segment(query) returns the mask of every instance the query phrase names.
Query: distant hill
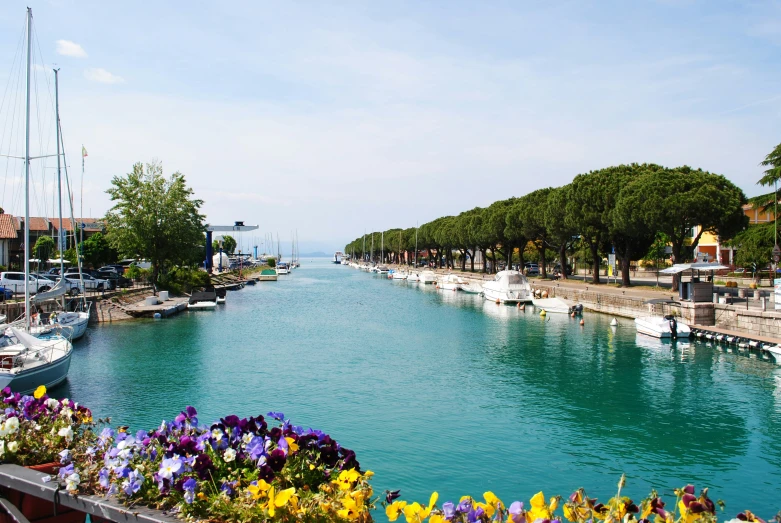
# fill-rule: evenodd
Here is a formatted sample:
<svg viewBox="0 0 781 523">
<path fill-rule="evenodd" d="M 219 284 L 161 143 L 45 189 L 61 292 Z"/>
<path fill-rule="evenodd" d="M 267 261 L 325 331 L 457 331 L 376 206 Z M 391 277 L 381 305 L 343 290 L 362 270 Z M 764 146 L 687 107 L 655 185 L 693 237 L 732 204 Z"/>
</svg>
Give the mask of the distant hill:
<svg viewBox="0 0 781 523">
<path fill-rule="evenodd" d="M 314 258 L 327 257 L 331 257 L 333 256 L 320 251 L 315 252 L 305 253 L 300 253 L 299 257 L 302 258 Z"/>
</svg>

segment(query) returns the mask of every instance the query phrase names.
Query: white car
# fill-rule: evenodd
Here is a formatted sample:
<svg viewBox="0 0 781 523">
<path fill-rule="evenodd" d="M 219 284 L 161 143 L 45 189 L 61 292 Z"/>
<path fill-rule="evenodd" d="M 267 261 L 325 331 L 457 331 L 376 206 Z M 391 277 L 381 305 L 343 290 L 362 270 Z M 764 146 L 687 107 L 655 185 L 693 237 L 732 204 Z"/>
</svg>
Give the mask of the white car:
<svg viewBox="0 0 781 523">
<path fill-rule="evenodd" d="M 99 279 L 85 273 L 82 273 L 81 278 L 84 283 L 84 287 L 88 290 L 99 290 L 109 289 L 109 282 L 103 279 Z M 67 282 L 77 285 L 78 288 L 81 289 L 79 275 L 78 273 L 66 273 L 65 278 Z"/>
<path fill-rule="evenodd" d="M 25 276 L 24 272 L 17 272 L 7 271 L 5 272 L 0 272 L 0 285 L 10 290 L 16 294 L 25 294 Z M 42 278 L 39 279 L 37 275 L 28 274 L 28 286 L 29 292 L 33 294 L 42 291 L 46 291 L 53 287 L 54 283 L 50 280 Z"/>
</svg>

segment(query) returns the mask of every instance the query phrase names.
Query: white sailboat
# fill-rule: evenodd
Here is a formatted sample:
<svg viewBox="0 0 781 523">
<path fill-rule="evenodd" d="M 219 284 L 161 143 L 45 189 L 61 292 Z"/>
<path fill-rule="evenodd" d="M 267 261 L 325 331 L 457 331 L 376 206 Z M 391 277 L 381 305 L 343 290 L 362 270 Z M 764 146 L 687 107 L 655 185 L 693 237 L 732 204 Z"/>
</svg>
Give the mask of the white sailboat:
<svg viewBox="0 0 781 523">
<path fill-rule="evenodd" d="M 10 387 L 13 392 L 29 393 L 40 385 L 51 387 L 60 383 L 66 379 L 72 355 L 72 345 L 65 337 L 52 333 L 45 339 L 36 338 L 30 334 L 31 324 L 30 310 L 31 306 L 29 286 L 25 285 L 25 307 L 24 330 L 11 327 L 0 338 L 0 387 Z M 24 243 L 25 257 L 24 262 L 25 280 L 29 280 L 30 238 L 29 207 L 30 161 L 30 99 L 31 83 L 30 78 L 32 50 L 32 10 L 27 7 L 27 58 L 26 81 L 25 157 L 25 202 Z"/>
</svg>

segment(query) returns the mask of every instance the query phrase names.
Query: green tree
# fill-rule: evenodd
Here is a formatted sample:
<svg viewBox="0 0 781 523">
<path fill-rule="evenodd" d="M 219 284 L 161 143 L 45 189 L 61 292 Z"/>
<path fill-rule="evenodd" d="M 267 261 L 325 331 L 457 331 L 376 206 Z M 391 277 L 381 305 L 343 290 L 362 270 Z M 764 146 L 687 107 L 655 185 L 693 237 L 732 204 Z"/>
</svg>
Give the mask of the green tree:
<svg viewBox="0 0 781 523">
<path fill-rule="evenodd" d="M 203 222 L 204 216 L 199 213 L 203 201 L 193 198 L 193 191 L 187 185 L 183 174 L 176 172 L 166 179 L 161 163 L 136 163 L 131 172 L 124 176 L 114 176 L 111 187 L 107 191 L 114 205 L 106 215 L 109 243 L 122 255 L 128 257 L 140 257 L 150 260 L 152 267 L 150 281 L 156 285 L 161 274 L 176 265 L 198 265 L 203 253 L 202 245 L 205 239 Z"/>
<path fill-rule="evenodd" d="M 728 244 L 737 249 L 735 260 L 737 265 L 756 271 L 765 267 L 771 258 L 774 241 L 775 232 L 773 223 L 750 225 L 745 230 L 738 233 Z M 758 273 L 759 272 L 755 272 L 755 279 Z"/>
<path fill-rule="evenodd" d="M 84 263 L 93 267 L 99 267 L 104 264 L 108 263 L 116 258 L 116 254 L 106 238 L 102 233 L 97 232 L 80 244 L 80 249 Z"/>
<path fill-rule="evenodd" d="M 520 206 L 516 207 L 516 212 L 520 213 L 518 218 L 521 225 L 520 234 L 533 244 L 537 251 L 539 257 L 541 276 L 546 279 L 547 275 L 548 228 L 546 226 L 546 213 L 548 205 L 548 196 L 555 190 L 551 188 L 543 188 L 528 194 L 519 199 Z"/>
<path fill-rule="evenodd" d="M 610 240 L 610 232 L 607 225 L 607 215 L 613 207 L 615 200 L 615 195 L 610 192 L 611 184 L 606 183 L 609 173 L 602 171 L 593 171 L 576 176 L 571 184 L 570 197 L 565 210 L 565 218 L 568 226 L 577 231 L 581 239 L 588 247 L 593 265 L 593 281 L 596 285 L 601 282 L 599 272 L 601 260 L 600 251 L 604 251 Z"/>
<path fill-rule="evenodd" d="M 50 258 L 52 254 L 55 250 L 55 242 L 51 237 L 47 236 L 39 236 L 34 246 L 33 250 L 35 254 L 36 258 L 44 262 Z"/>
<path fill-rule="evenodd" d="M 746 227 L 748 220 L 741 207 L 747 202 L 744 192 L 722 176 L 686 166 L 674 169 L 661 169 L 649 175 L 640 177 L 623 190 L 617 214 L 633 211 L 637 213 L 637 220 L 649 230 L 666 234 L 670 241 L 673 263 L 683 263 L 685 255 L 684 247 L 695 248 L 706 231 L 719 236 L 724 242 Z M 677 287 L 678 277 L 674 274 L 672 286 Z"/>
<path fill-rule="evenodd" d="M 234 254 L 237 246 L 237 242 L 236 239 L 229 235 L 224 235 L 222 238 L 223 250 L 226 254 L 230 255 Z"/>
<path fill-rule="evenodd" d="M 764 176 L 757 183 L 764 186 L 771 186 L 777 181 L 781 180 L 781 144 L 778 144 L 772 152 L 768 154 L 764 160 L 759 164 L 762 166 L 768 168 L 763 172 Z"/>
<path fill-rule="evenodd" d="M 558 252 L 559 263 L 561 264 L 561 279 L 567 279 L 567 252 L 577 240 L 577 231 L 572 224 L 572 220 L 566 219 L 567 206 L 570 196 L 571 187 L 568 185 L 563 187 L 552 189 L 548 195 L 544 211 L 544 221 L 548 240 L 552 247 L 556 248 Z"/>
</svg>

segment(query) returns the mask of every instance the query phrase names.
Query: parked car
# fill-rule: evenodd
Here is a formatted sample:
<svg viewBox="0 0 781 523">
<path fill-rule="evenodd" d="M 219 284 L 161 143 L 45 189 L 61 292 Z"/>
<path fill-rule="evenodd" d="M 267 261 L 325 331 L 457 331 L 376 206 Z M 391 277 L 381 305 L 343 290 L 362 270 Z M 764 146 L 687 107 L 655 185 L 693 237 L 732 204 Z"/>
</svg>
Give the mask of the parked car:
<svg viewBox="0 0 781 523">
<path fill-rule="evenodd" d="M 113 264 L 107 265 L 102 267 L 97 270 L 100 271 L 111 271 L 115 272 L 119 275 L 122 276 L 127 268 L 128 267 L 120 264 Z"/>
<path fill-rule="evenodd" d="M 566 274 L 567 275 L 571 275 L 572 273 L 572 267 L 570 264 L 566 264 L 565 268 Z M 561 264 L 557 263 L 554 268 L 554 272 L 561 272 Z"/>
<path fill-rule="evenodd" d="M 114 271 L 104 270 L 102 269 L 90 274 L 98 278 L 104 279 L 110 282 L 110 289 L 113 290 L 117 288 L 124 288 L 129 287 L 133 284 L 131 280 Z"/>
<path fill-rule="evenodd" d="M 98 279 L 87 273 L 82 272 L 81 278 L 84 283 L 84 288 L 88 290 L 95 290 L 99 291 L 110 288 L 110 285 L 108 281 L 103 279 Z M 77 270 L 76 272 L 66 272 L 65 277 L 67 281 L 74 283 L 79 284 L 79 274 Z"/>
<path fill-rule="evenodd" d="M 10 289 L 17 294 L 25 294 L 25 276 L 24 272 L 17 272 L 7 271 L 0 273 L 0 286 Z M 29 292 L 34 294 L 40 291 L 49 290 L 53 285 L 52 281 L 45 279 L 39 279 L 36 275 L 28 274 L 28 286 Z"/>
<path fill-rule="evenodd" d="M 540 273 L 539 267 L 537 263 L 527 263 L 524 265 L 524 269 L 527 275 L 539 275 Z"/>
</svg>

